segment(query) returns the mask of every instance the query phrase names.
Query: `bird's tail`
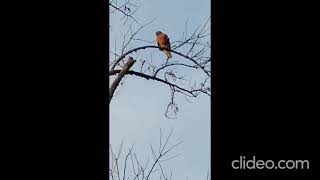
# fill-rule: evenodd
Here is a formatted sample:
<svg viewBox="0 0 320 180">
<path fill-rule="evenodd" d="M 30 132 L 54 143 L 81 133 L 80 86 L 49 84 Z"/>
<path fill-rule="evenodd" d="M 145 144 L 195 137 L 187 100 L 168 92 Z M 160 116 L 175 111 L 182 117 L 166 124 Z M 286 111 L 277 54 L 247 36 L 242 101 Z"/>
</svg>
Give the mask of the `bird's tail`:
<svg viewBox="0 0 320 180">
<path fill-rule="evenodd" d="M 167 59 L 167 60 L 173 57 L 172 56 L 172 55 L 170 51 L 164 50 L 165 55 L 166 53 Z"/>
</svg>

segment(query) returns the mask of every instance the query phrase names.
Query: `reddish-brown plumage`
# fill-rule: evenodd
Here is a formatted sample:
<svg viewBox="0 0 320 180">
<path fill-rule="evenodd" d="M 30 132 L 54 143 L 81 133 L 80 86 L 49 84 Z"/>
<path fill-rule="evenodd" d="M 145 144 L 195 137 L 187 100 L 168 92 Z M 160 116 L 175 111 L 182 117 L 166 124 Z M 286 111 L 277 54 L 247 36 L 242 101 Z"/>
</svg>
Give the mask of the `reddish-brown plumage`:
<svg viewBox="0 0 320 180">
<path fill-rule="evenodd" d="M 161 48 L 164 48 L 171 49 L 170 44 L 170 42 L 168 36 L 160 31 L 157 31 L 156 34 L 156 41 L 160 49 L 161 52 L 162 50 Z M 164 53 L 166 54 L 167 58 L 168 59 L 172 57 L 171 52 L 166 50 L 163 50 Z"/>
</svg>

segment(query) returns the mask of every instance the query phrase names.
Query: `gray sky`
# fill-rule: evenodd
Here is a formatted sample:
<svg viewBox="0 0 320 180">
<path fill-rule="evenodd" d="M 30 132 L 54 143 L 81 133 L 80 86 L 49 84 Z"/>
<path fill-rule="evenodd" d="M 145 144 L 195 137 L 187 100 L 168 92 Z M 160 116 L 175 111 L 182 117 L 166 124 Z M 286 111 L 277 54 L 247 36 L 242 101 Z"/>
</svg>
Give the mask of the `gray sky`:
<svg viewBox="0 0 320 180">
<path fill-rule="evenodd" d="M 178 96 L 176 101 L 179 106 L 179 111 L 177 119 L 169 119 L 165 118 L 164 114 L 166 107 L 169 102 L 170 90 L 168 87 L 156 81 L 147 80 L 133 76 L 128 76 L 124 81 L 124 86 L 119 86 L 110 104 L 110 142 L 114 149 L 117 149 L 123 140 L 125 152 L 134 143 L 135 149 L 140 159 L 145 160 L 148 155 L 152 160 L 149 143 L 157 147 L 159 140 L 159 129 L 161 128 L 163 135 L 167 135 L 173 125 L 174 130 L 172 142 L 184 141 L 172 154 L 180 154 L 179 156 L 164 163 L 163 165 L 168 172 L 173 171 L 173 179 L 205 179 L 207 171 L 210 169 L 210 97 L 201 94 L 197 99 L 192 99 L 192 103 L 187 102 L 183 96 Z M 185 23 L 188 19 L 188 27 L 192 30 L 198 25 L 204 24 L 206 20 L 210 15 L 210 0 L 164 0 L 160 1 L 152 0 L 143 0 L 140 8 L 135 15 L 136 19 L 143 24 L 150 21 L 155 18 L 157 19 L 137 35 L 137 37 L 151 41 L 155 41 L 155 32 L 160 30 L 168 35 L 171 41 L 176 40 L 180 37 L 185 30 Z M 115 49 L 115 38 L 117 38 L 117 48 L 120 48 L 121 34 L 126 32 L 127 25 L 123 25 L 120 13 L 118 16 L 110 15 L 111 28 L 110 35 L 110 48 Z M 133 58 L 152 55 L 153 61 L 157 61 L 164 60 L 164 54 L 157 50 L 141 51 L 140 54 L 132 54 Z M 196 72 L 181 71 L 183 73 L 191 76 L 194 78 L 199 78 Z M 141 45 L 152 45 L 144 42 L 133 42 L 131 47 L 137 47 Z M 179 58 L 173 55 L 173 60 L 180 60 Z"/>
</svg>

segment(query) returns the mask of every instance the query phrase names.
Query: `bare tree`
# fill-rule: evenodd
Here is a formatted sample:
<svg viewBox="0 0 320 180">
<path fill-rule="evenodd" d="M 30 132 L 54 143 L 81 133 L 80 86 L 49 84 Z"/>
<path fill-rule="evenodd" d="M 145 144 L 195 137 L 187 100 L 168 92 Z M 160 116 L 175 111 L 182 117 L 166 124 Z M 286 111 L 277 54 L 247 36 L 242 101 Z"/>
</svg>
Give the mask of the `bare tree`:
<svg viewBox="0 0 320 180">
<path fill-rule="evenodd" d="M 210 34 L 209 17 L 200 25 L 190 30 L 187 20 L 185 23 L 185 27 L 182 31 L 180 37 L 170 37 L 171 45 L 171 49 L 163 49 L 171 52 L 174 56 L 171 60 L 158 59 L 154 59 L 153 53 L 159 53 L 159 48 L 156 43 L 153 36 L 148 39 L 141 38 L 140 34 L 146 27 L 151 26 L 156 19 L 150 21 L 143 24 L 132 15 L 139 9 L 142 3 L 132 0 L 109 0 L 110 13 L 116 16 L 121 15 L 124 26 L 121 40 L 115 38 L 114 49 L 109 50 L 110 57 L 109 62 L 109 80 L 111 80 L 109 86 L 109 104 L 113 98 L 118 87 L 121 86 L 125 79 L 133 76 L 147 80 L 152 80 L 167 86 L 169 91 L 169 102 L 164 113 L 167 118 L 175 118 L 179 109 L 175 100 L 178 95 L 185 97 L 186 101 L 190 101 L 202 94 L 207 96 L 211 96 L 211 85 L 210 87 L 211 73 Z M 152 155 L 152 160 L 147 159 L 144 163 L 140 160 L 132 145 L 124 155 L 122 143 L 120 147 L 116 153 L 110 144 L 110 162 L 109 177 L 113 180 L 125 180 L 129 179 L 138 180 L 148 180 L 152 177 L 168 180 L 172 178 L 172 172 L 168 173 L 164 170 L 162 163 L 178 156 L 178 154 L 169 155 L 182 141 L 169 145 L 170 138 L 172 137 L 172 128 L 169 134 L 164 140 L 160 129 L 159 147 L 157 148 L 150 144 L 150 148 Z M 141 46 L 135 46 L 136 42 L 140 42 Z M 209 180 L 210 176 L 208 172 L 206 179 Z"/>
<path fill-rule="evenodd" d="M 111 145 L 109 147 L 110 151 L 109 158 L 110 156 L 109 177 L 112 180 L 148 180 L 158 178 L 161 180 L 171 180 L 173 176 L 173 171 L 167 172 L 163 166 L 163 162 L 164 163 L 177 157 L 181 154 L 176 152 L 175 152 L 177 147 L 183 143 L 183 141 L 174 142 L 172 138 L 173 133 L 173 129 L 172 127 L 167 137 L 163 137 L 162 131 L 160 130 L 159 143 L 157 147 L 150 144 L 150 149 L 152 157 L 150 161 L 149 157 L 143 162 L 138 156 L 137 152 L 134 151 L 134 145 L 128 148 L 126 154 L 123 154 L 123 141 L 117 151 L 114 150 Z M 206 176 L 206 180 L 210 180 L 210 176 L 209 171 Z"/>
<path fill-rule="evenodd" d="M 180 141 L 176 143 L 170 143 L 172 136 L 173 130 L 172 128 L 169 134 L 165 139 L 162 136 L 161 128 L 160 130 L 159 145 L 157 149 L 152 145 L 150 145 L 150 149 L 152 154 L 152 160 L 147 159 L 144 163 L 139 160 L 138 155 L 133 150 L 134 146 L 133 145 L 130 147 L 125 155 L 122 155 L 123 147 L 123 143 L 121 143 L 120 147 L 116 153 L 110 145 L 110 161 L 109 176 L 111 180 L 126 180 L 130 179 L 135 180 L 148 180 L 152 177 L 156 177 L 160 179 L 171 180 L 172 176 L 172 170 L 169 174 L 165 171 L 162 165 L 164 162 L 172 159 L 178 156 L 180 154 L 171 154 L 176 147 L 180 145 L 184 141 Z"/>
<path fill-rule="evenodd" d="M 109 5 L 110 11 L 109 13 L 112 14 L 119 15 L 115 13 L 119 13 L 122 15 L 120 19 L 124 21 L 124 24 L 131 20 L 137 23 L 139 22 L 133 17 L 134 13 L 138 10 L 142 3 L 136 0 L 109 0 L 108 7 Z"/>
<path fill-rule="evenodd" d="M 127 0 L 120 5 L 118 1 L 112 0 L 114 1 L 109 1 L 109 5 L 114 9 L 113 13 L 117 10 L 126 17 L 125 24 L 129 18 L 133 20 L 128 26 L 127 31 L 123 33 L 123 37 L 120 42 L 115 42 L 115 44 L 121 44 L 119 48 L 115 45 L 115 49 L 110 50 L 109 71 L 109 79 L 113 76 L 117 76 L 116 81 L 113 81 L 109 90 L 109 103 L 110 103 L 118 86 L 120 81 L 127 76 L 134 76 L 148 80 L 156 81 L 168 87 L 170 91 L 169 102 L 165 111 L 165 116 L 168 118 L 176 118 L 176 115 L 179 110 L 177 103 L 174 101 L 177 94 L 183 95 L 188 102 L 192 98 L 196 98 L 200 94 L 211 95 L 211 88 L 210 84 L 211 76 L 211 59 L 210 50 L 211 46 L 209 40 L 210 35 L 209 18 L 204 22 L 205 23 L 195 28 L 189 33 L 188 21 L 186 21 L 184 31 L 178 40 L 176 37 L 170 37 L 172 49 L 161 48 L 164 50 L 170 51 L 176 56 L 168 61 L 161 59 L 153 60 L 152 55 L 148 56 L 150 51 L 159 49 L 155 41 L 147 40 L 139 37 L 139 33 L 146 27 L 151 25 L 155 19 L 140 26 L 132 16 L 133 11 L 130 15 L 121 9 L 132 4 Z M 133 47 L 131 42 L 136 42 L 138 41 L 146 44 L 138 47 Z M 132 64 L 128 69 L 127 62 L 125 58 L 130 56 Z M 198 78 L 193 78 L 195 73 L 186 74 L 186 72 L 196 72 Z M 140 6 L 133 6 L 136 10 Z M 122 71 L 125 67 L 126 71 Z M 137 26 L 134 31 L 134 26 Z"/>
</svg>

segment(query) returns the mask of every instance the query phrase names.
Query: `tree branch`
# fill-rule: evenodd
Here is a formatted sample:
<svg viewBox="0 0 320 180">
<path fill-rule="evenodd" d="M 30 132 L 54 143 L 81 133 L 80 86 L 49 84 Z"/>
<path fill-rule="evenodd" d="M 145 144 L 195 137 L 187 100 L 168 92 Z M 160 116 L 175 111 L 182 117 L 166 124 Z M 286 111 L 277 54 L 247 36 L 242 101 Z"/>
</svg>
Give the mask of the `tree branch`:
<svg viewBox="0 0 320 180">
<path fill-rule="evenodd" d="M 113 4 L 109 3 L 109 7 L 110 6 L 124 14 L 125 16 L 129 17 L 135 21 L 135 22 L 139 24 L 138 22 L 132 15 L 128 14 L 122 10 L 118 7 L 114 6 Z"/>
<path fill-rule="evenodd" d="M 124 75 L 128 73 L 129 70 L 136 61 L 131 57 L 129 57 L 127 62 L 120 72 L 119 73 L 115 80 L 113 82 L 109 90 L 109 104 L 111 100 L 115 91 L 121 80 L 124 76 Z"/>
<path fill-rule="evenodd" d="M 160 48 L 157 46 L 143 46 L 141 47 L 135 48 L 125 53 L 116 60 L 112 66 L 110 70 L 112 71 L 121 60 L 127 56 L 127 55 L 137 51 L 140 50 L 148 48 Z M 170 51 L 185 58 L 190 60 L 198 66 L 209 76 L 210 76 L 209 72 L 208 71 L 204 69 L 204 67 L 200 65 L 197 61 L 188 56 L 174 50 L 165 48 L 161 48 L 164 50 Z"/>
<path fill-rule="evenodd" d="M 182 91 L 186 92 L 192 96 L 195 97 L 197 96 L 192 92 L 196 92 L 196 90 L 188 90 L 179 86 L 175 84 L 173 84 L 165 80 L 152 76 L 142 73 L 130 70 L 125 73 L 125 74 L 134 75 L 144 78 L 148 80 L 150 79 L 158 81 L 166 84 L 172 87 L 174 87 L 181 90 Z M 109 72 L 109 75 L 114 75 L 118 73 L 121 73 L 122 70 L 114 70 Z M 209 95 L 208 93 L 207 95 Z"/>
</svg>

